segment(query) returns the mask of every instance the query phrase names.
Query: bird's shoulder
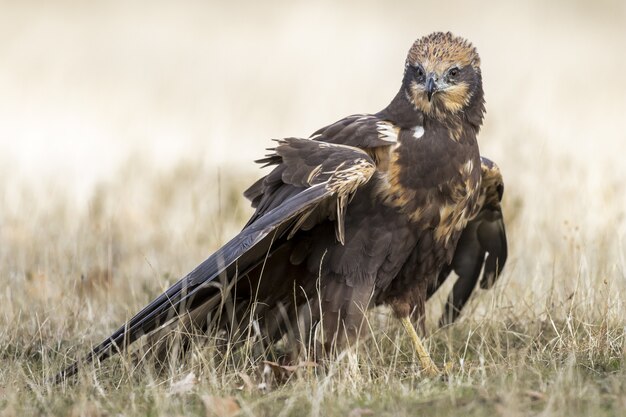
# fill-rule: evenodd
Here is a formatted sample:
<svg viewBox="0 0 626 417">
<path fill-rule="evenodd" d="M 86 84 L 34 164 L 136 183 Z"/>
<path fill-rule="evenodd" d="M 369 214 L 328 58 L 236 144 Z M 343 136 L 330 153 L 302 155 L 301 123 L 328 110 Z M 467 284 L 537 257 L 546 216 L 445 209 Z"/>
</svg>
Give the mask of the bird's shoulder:
<svg viewBox="0 0 626 417">
<path fill-rule="evenodd" d="M 319 129 L 312 134 L 311 139 L 329 143 L 347 145 L 367 150 L 380 147 L 386 147 L 396 144 L 401 128 L 391 121 L 377 114 L 354 114 L 341 119 L 333 123 Z"/>
</svg>

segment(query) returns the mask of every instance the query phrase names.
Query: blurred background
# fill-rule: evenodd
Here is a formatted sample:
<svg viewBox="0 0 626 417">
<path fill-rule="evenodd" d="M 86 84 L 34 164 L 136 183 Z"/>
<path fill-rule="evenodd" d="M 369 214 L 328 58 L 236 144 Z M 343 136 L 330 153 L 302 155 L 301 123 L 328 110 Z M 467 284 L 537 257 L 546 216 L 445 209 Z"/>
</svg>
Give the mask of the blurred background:
<svg viewBox="0 0 626 417">
<path fill-rule="evenodd" d="M 350 114 L 380 111 L 399 89 L 406 52 L 416 38 L 440 29 L 470 38 L 481 54 L 488 113 L 479 140 L 482 153 L 498 162 L 506 179 L 505 203 L 511 251 L 503 284 L 485 305 L 519 314 L 529 311 L 539 314 L 572 299 L 586 311 L 625 313 L 618 293 L 625 291 L 626 118 L 626 3 L 622 0 L 580 1 L 461 1 L 337 2 L 95 1 L 0 1 L 0 249 L 2 280 L 38 289 L 66 279 L 71 289 L 93 276 L 124 288 L 125 281 L 140 275 L 155 292 L 154 276 L 165 277 L 163 285 L 190 269 L 241 227 L 249 210 L 240 193 L 261 171 L 250 161 L 263 155 L 272 138 L 310 135 L 314 130 Z"/>
</svg>

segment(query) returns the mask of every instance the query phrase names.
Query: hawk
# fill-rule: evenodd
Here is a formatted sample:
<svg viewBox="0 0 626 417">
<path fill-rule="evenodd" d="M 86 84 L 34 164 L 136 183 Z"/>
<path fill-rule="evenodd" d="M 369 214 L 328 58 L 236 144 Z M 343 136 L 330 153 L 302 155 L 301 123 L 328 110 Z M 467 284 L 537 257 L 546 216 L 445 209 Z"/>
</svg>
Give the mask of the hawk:
<svg viewBox="0 0 626 417">
<path fill-rule="evenodd" d="M 274 168 L 244 192 L 256 210 L 242 231 L 186 276 L 166 290 L 88 354 L 81 363 L 101 360 L 122 350 L 145 334 L 158 335 L 175 325 L 205 328 L 210 325 L 233 334 L 245 334 L 252 325 L 272 343 L 296 328 L 295 341 L 306 345 L 313 331 L 319 329 L 317 347 L 322 355 L 356 340 L 363 331 L 365 312 L 374 305 L 387 304 L 408 331 L 425 375 L 437 375 L 439 371 L 422 344 L 409 318 L 412 313 L 423 318 L 425 301 L 446 268 L 456 269 L 455 250 L 464 230 L 491 202 L 482 197 L 483 174 L 477 139 L 485 111 L 479 54 L 469 41 L 449 33 L 436 32 L 416 40 L 408 52 L 400 89 L 389 105 L 377 113 L 352 115 L 318 130 L 309 138 L 282 138 L 260 163 Z M 78 361 L 59 374 L 60 380 L 78 371 Z M 479 253 L 471 253 L 482 266 L 483 240 L 478 240 Z"/>
</svg>

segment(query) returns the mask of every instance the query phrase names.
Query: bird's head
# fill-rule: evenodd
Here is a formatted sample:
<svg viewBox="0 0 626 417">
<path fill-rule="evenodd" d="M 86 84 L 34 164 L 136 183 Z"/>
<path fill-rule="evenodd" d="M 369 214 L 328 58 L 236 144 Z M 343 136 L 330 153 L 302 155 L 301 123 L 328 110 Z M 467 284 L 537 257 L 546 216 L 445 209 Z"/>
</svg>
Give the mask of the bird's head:
<svg viewBox="0 0 626 417">
<path fill-rule="evenodd" d="M 482 118 L 484 111 L 484 104 L 480 66 L 480 58 L 476 50 L 469 41 L 450 33 L 436 32 L 416 40 L 409 51 L 406 62 L 403 86 L 408 99 L 416 108 L 427 115 L 441 119 L 475 107 L 474 122 L 479 127 L 482 122 Z"/>
</svg>

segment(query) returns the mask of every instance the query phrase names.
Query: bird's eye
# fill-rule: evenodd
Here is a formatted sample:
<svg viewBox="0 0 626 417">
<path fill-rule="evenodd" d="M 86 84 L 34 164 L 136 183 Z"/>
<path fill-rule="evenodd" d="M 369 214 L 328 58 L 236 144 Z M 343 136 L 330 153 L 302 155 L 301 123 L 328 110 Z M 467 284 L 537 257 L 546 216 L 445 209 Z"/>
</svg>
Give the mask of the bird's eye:
<svg viewBox="0 0 626 417">
<path fill-rule="evenodd" d="M 450 69 L 448 73 L 450 77 L 456 77 L 459 73 L 459 69 L 455 67 L 451 69 Z"/>
<path fill-rule="evenodd" d="M 416 69 L 416 73 L 418 77 L 422 77 L 424 76 L 424 72 L 422 68 L 419 66 L 417 66 Z"/>
</svg>

